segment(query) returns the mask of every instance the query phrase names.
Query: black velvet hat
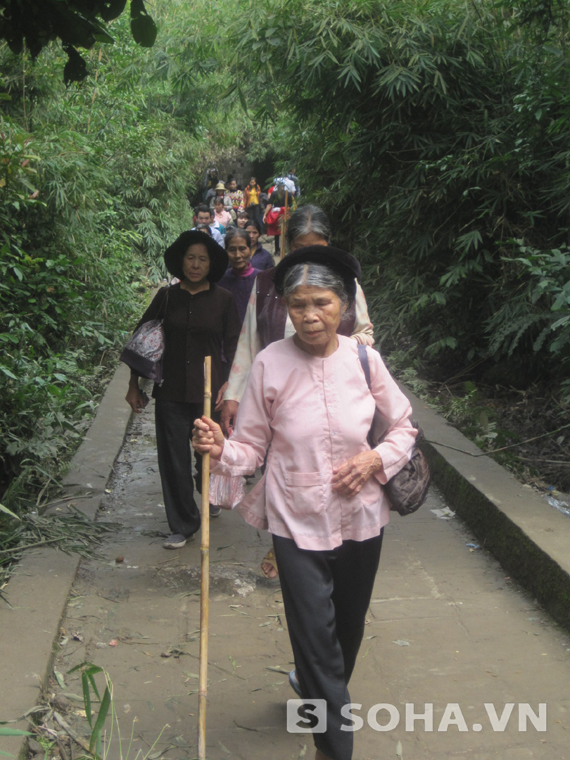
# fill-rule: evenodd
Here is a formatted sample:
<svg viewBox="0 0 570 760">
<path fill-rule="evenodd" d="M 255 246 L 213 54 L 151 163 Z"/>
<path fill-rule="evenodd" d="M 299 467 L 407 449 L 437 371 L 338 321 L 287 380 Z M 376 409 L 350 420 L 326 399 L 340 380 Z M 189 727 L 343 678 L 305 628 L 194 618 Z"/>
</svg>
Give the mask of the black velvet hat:
<svg viewBox="0 0 570 760">
<path fill-rule="evenodd" d="M 283 295 L 285 276 L 290 269 L 299 264 L 314 263 L 326 266 L 340 276 L 344 283 L 350 302 L 354 301 L 356 293 L 356 284 L 355 279 L 360 280 L 361 276 L 361 268 L 358 260 L 346 251 L 329 246 L 319 245 L 314 245 L 297 249 L 284 257 L 276 267 L 274 283 L 277 294 Z"/>
<path fill-rule="evenodd" d="M 205 245 L 210 259 L 210 268 L 207 278 L 209 282 L 214 283 L 220 280 L 228 266 L 228 257 L 226 251 L 209 235 L 205 232 L 194 230 L 190 230 L 182 233 L 176 240 L 164 253 L 164 260 L 168 271 L 180 280 L 184 279 L 182 264 L 183 259 L 189 246 L 198 243 Z"/>
</svg>

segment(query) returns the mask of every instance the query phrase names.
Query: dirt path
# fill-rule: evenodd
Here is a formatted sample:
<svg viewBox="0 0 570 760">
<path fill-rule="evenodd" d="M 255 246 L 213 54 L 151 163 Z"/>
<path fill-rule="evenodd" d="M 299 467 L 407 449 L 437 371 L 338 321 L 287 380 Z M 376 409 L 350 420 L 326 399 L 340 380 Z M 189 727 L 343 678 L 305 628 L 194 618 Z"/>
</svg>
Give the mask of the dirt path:
<svg viewBox="0 0 570 760">
<path fill-rule="evenodd" d="M 350 692 L 366 725 L 355 735 L 355 760 L 396 759 L 400 744 L 404 760 L 437 758 L 485 760 L 570 759 L 570 699 L 570 641 L 531 600 L 507 579 L 499 566 L 484 551 L 467 546 L 471 539 L 457 520 L 438 520 L 430 510 L 445 506 L 435 493 L 417 515 L 402 520 L 396 516 L 388 529 L 365 637 Z M 65 691 L 52 679 L 52 695 L 68 695 L 67 720 L 81 733 L 88 735 L 79 700 L 81 686 L 77 674 L 65 675 L 69 669 L 86 659 L 107 669 L 114 685 L 114 704 L 123 740 L 114 729 L 108 748 L 108 758 L 188 760 L 196 755 L 200 545 L 198 538 L 178 552 L 164 552 L 161 537 L 167 531 L 155 453 L 153 406 L 132 422 L 101 517 L 122 523 L 122 529 L 107 542 L 105 561 L 82 562 L 65 617 L 55 668 L 65 679 Z M 237 514 L 225 512 L 211 523 L 211 586 L 208 730 L 208 759 L 272 760 L 313 757 L 312 736 L 286 732 L 286 701 L 295 696 L 286 682 L 292 660 L 279 586 L 260 577 L 259 563 L 271 541 L 245 524 Z M 380 732 L 366 724 L 367 713 L 377 703 L 388 703 L 400 716 L 399 726 Z M 547 730 L 539 733 L 530 722 L 526 733 L 518 730 L 519 703 L 529 703 L 536 714 L 540 703 L 547 703 Z M 405 703 L 413 703 L 418 714 L 427 702 L 434 705 L 434 731 L 427 731 L 419 720 L 412 731 L 405 731 Z M 510 701 L 516 704 L 505 731 L 493 731 L 484 703 L 493 703 L 499 716 Z M 441 731 L 447 704 L 456 702 L 469 730 L 461 732 L 455 724 Z M 389 723 L 386 710 L 378 712 L 378 725 Z M 135 734 L 128 754 L 131 728 Z"/>
</svg>

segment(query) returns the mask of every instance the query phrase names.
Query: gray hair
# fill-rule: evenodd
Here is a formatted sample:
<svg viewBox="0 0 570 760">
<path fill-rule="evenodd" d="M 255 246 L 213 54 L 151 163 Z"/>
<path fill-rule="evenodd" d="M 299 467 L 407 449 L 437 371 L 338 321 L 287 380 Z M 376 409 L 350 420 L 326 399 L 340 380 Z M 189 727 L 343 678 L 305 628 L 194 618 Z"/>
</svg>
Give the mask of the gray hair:
<svg viewBox="0 0 570 760">
<path fill-rule="evenodd" d="M 308 204 L 299 207 L 291 213 L 287 226 L 286 237 L 288 245 L 291 246 L 292 242 L 298 237 L 312 233 L 316 234 L 328 242 L 331 236 L 331 229 L 329 221 L 324 211 L 315 205 Z"/>
<path fill-rule="evenodd" d="M 339 275 L 327 266 L 320 264 L 310 262 L 295 265 L 285 274 L 283 286 L 283 294 L 286 301 L 300 285 L 305 285 L 317 287 L 333 291 L 338 297 L 343 304 L 348 305 L 350 299 L 343 281 Z"/>
</svg>

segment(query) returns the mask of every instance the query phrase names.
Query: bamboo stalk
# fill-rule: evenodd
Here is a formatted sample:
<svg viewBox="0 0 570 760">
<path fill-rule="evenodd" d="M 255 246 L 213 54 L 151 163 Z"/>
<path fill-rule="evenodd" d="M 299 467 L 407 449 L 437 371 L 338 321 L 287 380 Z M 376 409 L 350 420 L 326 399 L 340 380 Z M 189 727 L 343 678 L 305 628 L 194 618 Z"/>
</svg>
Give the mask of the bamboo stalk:
<svg viewBox="0 0 570 760">
<path fill-rule="evenodd" d="M 202 458 L 202 494 L 201 537 L 201 589 L 200 612 L 200 641 L 198 727 L 198 760 L 206 760 L 206 716 L 209 614 L 209 484 L 210 454 L 204 454 Z M 204 416 L 211 417 L 211 357 L 207 356 L 204 363 Z"/>
</svg>

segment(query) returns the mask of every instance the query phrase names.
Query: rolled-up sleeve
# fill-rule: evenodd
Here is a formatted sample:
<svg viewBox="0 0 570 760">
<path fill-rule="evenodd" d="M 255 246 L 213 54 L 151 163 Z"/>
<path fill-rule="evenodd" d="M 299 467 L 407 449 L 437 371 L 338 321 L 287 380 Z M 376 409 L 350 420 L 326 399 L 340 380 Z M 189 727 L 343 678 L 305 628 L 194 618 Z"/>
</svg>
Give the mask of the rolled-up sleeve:
<svg viewBox="0 0 570 760">
<path fill-rule="evenodd" d="M 270 411 L 272 400 L 265 397 L 263 377 L 264 371 L 263 364 L 256 360 L 253 364 L 245 392 L 242 399 L 235 431 L 231 438 L 225 442 L 222 457 L 212 470 L 217 473 L 228 476 L 246 475 L 252 472 L 263 463 L 272 435 L 270 424 Z"/>
</svg>

